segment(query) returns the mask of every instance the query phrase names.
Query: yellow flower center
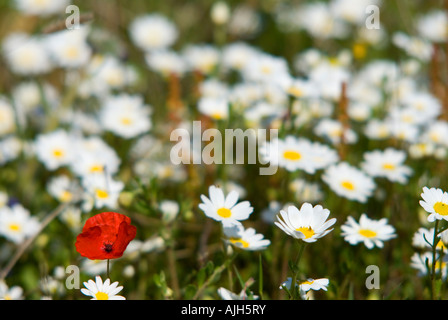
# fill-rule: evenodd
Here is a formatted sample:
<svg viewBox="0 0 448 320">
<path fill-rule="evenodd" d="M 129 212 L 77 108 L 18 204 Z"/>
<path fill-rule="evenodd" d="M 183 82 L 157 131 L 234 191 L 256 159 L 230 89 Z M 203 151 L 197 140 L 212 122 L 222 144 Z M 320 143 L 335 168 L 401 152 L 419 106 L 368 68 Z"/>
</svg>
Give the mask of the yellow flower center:
<svg viewBox="0 0 448 320">
<path fill-rule="evenodd" d="M 217 210 L 217 214 L 222 217 L 224 218 L 228 218 L 230 217 L 232 213 L 230 212 L 232 211 L 226 208 L 221 208 Z"/>
<path fill-rule="evenodd" d="M 310 238 L 315 234 L 312 228 L 310 227 L 301 227 L 295 230 L 298 231 L 304 234 L 305 238 L 306 239 Z"/>
<path fill-rule="evenodd" d="M 64 156 L 64 151 L 60 149 L 54 149 L 53 152 L 53 156 L 57 158 L 60 158 Z"/>
<path fill-rule="evenodd" d="M 357 44 L 354 44 L 352 49 L 355 59 L 362 59 L 366 56 L 367 52 L 367 49 L 365 44 L 359 43 L 355 43 Z"/>
<path fill-rule="evenodd" d="M 360 231 L 359 229 L 359 234 L 363 236 L 364 237 L 368 238 L 372 238 L 376 236 L 377 234 L 376 232 L 368 229 L 361 229 Z"/>
<path fill-rule="evenodd" d="M 303 91 L 296 87 L 290 87 L 288 91 L 288 93 L 296 97 L 301 97 L 303 95 Z"/>
<path fill-rule="evenodd" d="M 342 187 L 350 191 L 353 191 L 355 188 L 354 184 L 352 182 L 348 181 L 343 181 L 341 184 Z"/>
<path fill-rule="evenodd" d="M 448 215 L 448 204 L 442 202 L 438 202 L 434 204 L 434 207 L 433 207 L 436 213 L 444 216 L 447 215 Z"/>
<path fill-rule="evenodd" d="M 263 66 L 261 69 L 262 73 L 265 74 L 269 74 L 273 71 L 272 70 L 269 66 Z"/>
<path fill-rule="evenodd" d="M 337 66 L 340 65 L 340 62 L 338 58 L 336 57 L 332 57 L 328 59 L 329 63 L 333 66 Z M 330 26 L 329 26 L 330 28 L 332 27 Z"/>
<path fill-rule="evenodd" d="M 211 114 L 211 117 L 216 120 L 220 120 L 224 118 L 223 114 L 218 112 L 214 112 L 216 113 Z"/>
<path fill-rule="evenodd" d="M 101 292 L 99 292 L 95 294 L 95 298 L 98 300 L 109 300 L 109 297 L 107 293 Z"/>
<path fill-rule="evenodd" d="M 90 168 L 90 172 L 93 173 L 102 173 L 103 171 L 103 166 L 101 165 L 92 165 Z"/>
<path fill-rule="evenodd" d="M 133 122 L 132 121 L 131 119 L 127 117 L 123 117 L 121 120 L 121 123 L 124 125 L 129 125 Z"/>
<path fill-rule="evenodd" d="M 249 247 L 249 243 L 245 241 L 240 238 L 232 238 L 230 239 L 229 239 L 231 243 L 236 245 L 240 245 L 244 248 L 248 248 Z"/>
<path fill-rule="evenodd" d="M 391 170 L 395 169 L 395 165 L 390 163 L 386 163 L 382 165 L 383 169 L 387 170 Z"/>
<path fill-rule="evenodd" d="M 342 134 L 342 129 L 338 128 L 333 128 L 335 129 L 330 130 L 329 135 L 332 137 L 336 138 L 341 136 Z"/>
<path fill-rule="evenodd" d="M 300 153 L 296 151 L 288 150 L 283 153 L 283 157 L 288 160 L 295 161 L 297 161 L 301 159 L 302 157 Z"/>
<path fill-rule="evenodd" d="M 14 232 L 16 232 L 20 231 L 21 227 L 19 224 L 17 224 L 13 223 L 9 225 L 9 229 Z"/>
<path fill-rule="evenodd" d="M 75 58 L 79 56 L 79 50 L 75 47 L 71 47 L 67 49 L 65 53 L 68 58 Z"/>
<path fill-rule="evenodd" d="M 96 196 L 101 199 L 104 199 L 109 197 L 109 196 L 108 192 L 104 190 L 99 189 L 97 190 L 96 191 Z"/>
<path fill-rule="evenodd" d="M 301 285 L 310 285 L 314 283 L 314 279 L 313 281 L 305 281 L 301 282 Z"/>
<path fill-rule="evenodd" d="M 436 246 L 437 249 L 442 250 L 444 251 L 446 248 L 446 247 L 442 240 L 440 240 Z"/>
<path fill-rule="evenodd" d="M 64 190 L 60 196 L 60 200 L 63 202 L 68 202 L 72 200 L 72 193 L 66 190 L 65 191 Z"/>
</svg>

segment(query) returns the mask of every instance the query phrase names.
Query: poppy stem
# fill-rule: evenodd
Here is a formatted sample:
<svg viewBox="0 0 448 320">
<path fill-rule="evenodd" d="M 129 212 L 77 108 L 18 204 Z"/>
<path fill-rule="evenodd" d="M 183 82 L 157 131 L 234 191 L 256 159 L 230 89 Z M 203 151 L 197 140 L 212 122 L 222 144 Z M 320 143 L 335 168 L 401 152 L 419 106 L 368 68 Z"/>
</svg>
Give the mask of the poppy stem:
<svg viewBox="0 0 448 320">
<path fill-rule="evenodd" d="M 109 274 L 110 268 L 110 259 L 107 259 L 107 278 L 111 279 L 110 278 L 110 272 Z"/>
</svg>

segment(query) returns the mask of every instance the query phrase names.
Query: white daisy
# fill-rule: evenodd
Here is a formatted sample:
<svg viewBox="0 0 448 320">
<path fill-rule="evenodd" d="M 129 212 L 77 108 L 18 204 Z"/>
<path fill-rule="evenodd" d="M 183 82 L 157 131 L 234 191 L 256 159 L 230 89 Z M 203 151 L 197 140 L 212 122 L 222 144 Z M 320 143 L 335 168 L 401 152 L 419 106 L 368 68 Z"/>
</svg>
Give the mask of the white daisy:
<svg viewBox="0 0 448 320">
<path fill-rule="evenodd" d="M 226 237 L 225 241 L 230 244 L 241 249 L 251 251 L 257 251 L 266 249 L 270 245 L 271 241 L 263 238 L 265 237 L 261 234 L 257 234 L 255 229 L 251 228 L 246 229 L 241 225 L 233 225 L 231 226 L 225 226 L 223 230 L 224 234 Z"/>
<path fill-rule="evenodd" d="M 70 178 L 66 175 L 59 175 L 54 177 L 48 182 L 47 187 L 48 192 L 56 199 L 61 202 L 67 202 L 76 201 L 80 195 L 80 191 L 79 187 L 75 181 Z"/>
<path fill-rule="evenodd" d="M 1 136 L 12 133 L 16 128 L 15 116 L 13 107 L 12 106 L 9 101 L 5 98 L 0 96 L 0 136 Z"/>
<path fill-rule="evenodd" d="M 151 110 L 149 106 L 143 104 L 143 99 L 139 96 L 122 94 L 120 95 L 111 97 L 105 101 L 100 112 L 100 119 L 104 129 L 112 132 L 115 134 L 127 139 L 132 138 L 149 131 L 152 127 L 152 123 L 150 118 Z"/>
<path fill-rule="evenodd" d="M 117 295 L 123 288 L 123 286 L 118 286 L 119 282 L 117 281 L 111 284 L 110 279 L 106 279 L 103 284 L 103 282 L 100 276 L 95 276 L 95 282 L 91 279 L 83 283 L 85 287 L 80 289 L 82 293 L 87 296 L 91 296 L 93 298 L 90 300 L 126 300 L 124 296 Z"/>
<path fill-rule="evenodd" d="M 344 129 L 342 123 L 336 120 L 331 119 L 327 118 L 322 118 L 318 123 L 314 129 L 314 133 L 318 136 L 328 140 L 335 145 L 339 144 L 343 141 L 347 144 L 352 144 L 356 142 L 358 138 L 356 132 L 349 128 Z"/>
<path fill-rule="evenodd" d="M 444 220 L 448 221 L 448 193 L 439 188 L 433 188 L 429 189 L 428 187 L 424 187 L 421 196 L 423 200 L 419 201 L 420 205 L 430 214 L 427 218 L 429 222 L 433 222 L 436 220 L 440 220 L 444 219 Z"/>
<path fill-rule="evenodd" d="M 36 138 L 35 144 L 34 144 L 36 156 L 45 166 L 49 170 L 54 170 L 62 166 L 69 165 L 73 160 L 74 152 L 72 145 L 73 140 L 66 131 L 59 129 L 53 132 L 43 134 L 39 134 Z"/>
<path fill-rule="evenodd" d="M 54 14 L 65 14 L 66 7 L 70 4 L 71 0 L 60 0 L 56 1 L 50 0 L 14 0 L 15 4 L 18 10 L 19 10 L 25 14 L 29 15 L 48 16 Z"/>
<path fill-rule="evenodd" d="M 262 52 L 260 52 L 253 57 L 241 71 L 243 76 L 245 80 L 250 81 L 266 83 L 272 82 L 281 79 L 289 75 L 288 65 L 286 61 L 283 57 L 279 57 Z"/>
<path fill-rule="evenodd" d="M 215 47 L 211 45 L 205 44 L 196 44 L 192 45 L 189 45 L 183 50 L 182 55 L 186 62 L 189 69 L 190 70 L 202 73 L 203 74 L 209 74 L 218 66 L 221 56 L 221 52 Z"/>
<path fill-rule="evenodd" d="M 14 286 L 10 288 L 7 285 L 4 281 L 0 281 L 0 300 L 23 300 L 23 290 L 22 288 L 18 286 Z"/>
<path fill-rule="evenodd" d="M 417 23 L 417 30 L 420 35 L 425 38 L 433 42 L 446 42 L 448 37 L 448 19 L 444 11 L 445 10 L 432 10 L 418 18 Z"/>
<path fill-rule="evenodd" d="M 22 33 L 12 33 L 5 38 L 3 45 L 3 51 L 9 68 L 15 73 L 22 75 L 35 75 L 47 73 L 51 70 L 52 66 L 51 60 L 44 42 L 39 36 L 32 36 Z"/>
<path fill-rule="evenodd" d="M 199 208 L 204 212 L 206 216 L 222 223 L 226 226 L 241 223 L 238 221 L 246 220 L 254 210 L 249 201 L 245 201 L 238 203 L 239 195 L 236 191 L 232 191 L 226 196 L 221 188 L 214 186 L 209 186 L 209 193 L 210 199 L 203 195 L 200 196 L 203 203 L 199 204 Z"/>
<path fill-rule="evenodd" d="M 289 171 L 302 170 L 310 174 L 314 174 L 319 169 L 324 168 L 329 165 L 334 163 L 338 160 L 338 156 L 336 152 L 324 145 L 317 143 L 313 143 L 305 138 L 296 138 L 292 136 L 287 136 L 284 140 L 274 139 L 270 142 L 260 148 L 261 155 L 266 161 L 284 168 Z"/>
<path fill-rule="evenodd" d="M 384 177 L 393 182 L 397 182 L 403 184 L 407 182 L 408 178 L 412 173 L 412 169 L 402 163 L 406 160 L 406 153 L 403 151 L 390 148 L 383 150 L 376 150 L 364 153 L 364 161 L 361 165 L 363 170 L 373 177 Z"/>
<path fill-rule="evenodd" d="M 182 56 L 175 51 L 167 50 L 159 50 L 148 52 L 145 56 L 145 60 L 149 68 L 154 71 L 159 73 L 163 76 L 166 77 L 172 74 L 180 76 L 184 74 L 187 68 L 186 63 Z"/>
<path fill-rule="evenodd" d="M 304 299 L 305 300 L 309 298 L 307 294 L 308 291 L 312 290 L 316 291 L 321 290 L 327 291 L 327 288 L 329 284 L 329 279 L 325 278 L 317 279 L 308 278 L 307 280 L 303 281 L 301 281 L 297 280 L 295 286 L 295 287 L 299 287 L 300 294 L 303 300 Z M 285 287 L 289 290 L 291 290 L 292 278 L 288 277 L 286 281 L 281 284 L 280 289 L 282 289 Z"/>
<path fill-rule="evenodd" d="M 428 274 L 428 268 L 431 269 L 433 262 L 433 257 L 432 252 L 425 252 L 421 254 L 416 251 L 411 258 L 411 267 L 418 270 L 418 276 L 424 276 Z M 440 272 L 443 280 L 446 280 L 448 274 L 447 269 L 448 263 L 447 265 L 448 256 L 444 255 L 441 262 L 439 256 L 440 255 L 436 255 L 436 259 L 435 268 L 436 275 L 440 275 Z"/>
<path fill-rule="evenodd" d="M 175 43 L 178 37 L 178 31 L 175 24 L 170 21 L 169 19 L 162 15 L 158 14 L 148 14 L 136 18 L 132 22 L 129 28 L 130 36 L 134 44 L 142 50 L 146 51 L 166 49 Z"/>
<path fill-rule="evenodd" d="M 215 120 L 220 120 L 227 119 L 229 114 L 229 103 L 227 99 L 222 97 L 202 97 L 198 102 L 198 109 L 201 113 L 206 115 L 210 117 Z"/>
<path fill-rule="evenodd" d="M 359 223 L 355 221 L 354 217 L 349 216 L 345 224 L 341 226 L 342 235 L 346 241 L 353 245 L 363 242 L 368 249 L 371 249 L 376 246 L 382 248 L 384 242 L 396 237 L 395 228 L 388 224 L 388 219 L 384 218 L 377 220 L 373 220 L 367 217 L 367 215 L 363 213 L 360 218 Z"/>
<path fill-rule="evenodd" d="M 257 52 L 257 49 L 244 42 L 234 42 L 236 43 L 231 43 L 227 45 L 223 48 L 222 55 L 222 61 L 223 67 L 239 71 L 246 67 L 247 63 L 251 60 Z"/>
<path fill-rule="evenodd" d="M 113 175 L 117 173 L 122 160 L 118 156 L 115 150 L 108 145 L 98 136 L 90 136 L 90 137 L 76 140 L 76 146 L 75 144 L 76 154 L 75 158 L 78 160 L 72 162 L 71 167 L 74 173 L 79 176 L 82 177 L 92 174 L 108 172 L 106 173 Z"/>
<path fill-rule="evenodd" d="M 118 206 L 118 199 L 120 194 L 124 187 L 124 182 L 114 180 L 110 174 L 104 173 L 96 173 L 83 177 L 82 183 L 86 191 L 85 197 L 87 202 L 85 203 L 86 207 L 83 209 L 87 210 L 91 206 L 95 206 L 95 208 L 99 208 L 106 207 L 113 209 Z"/>
<path fill-rule="evenodd" d="M 306 202 L 313 203 L 317 202 L 323 199 L 323 193 L 319 184 L 315 182 L 306 181 L 305 179 L 298 178 L 291 181 L 289 188 L 294 194 L 296 198 L 302 202 Z"/>
<path fill-rule="evenodd" d="M 323 278 L 319 279 L 315 279 L 309 278 L 306 281 L 300 282 L 299 286 L 301 291 L 306 292 L 310 290 L 322 290 L 327 291 L 327 288 L 329 284 L 329 279 Z"/>
<path fill-rule="evenodd" d="M 114 89 L 120 89 L 133 83 L 137 78 L 132 69 L 121 61 L 118 57 L 109 54 L 101 55 L 96 53 L 90 60 L 86 68 L 88 73 L 88 78 L 81 82 L 79 90 L 80 94 L 84 97 L 88 97 L 94 95 L 107 98 L 111 93 L 109 92 Z"/>
<path fill-rule="evenodd" d="M 160 202 L 159 207 L 160 210 L 162 214 L 162 220 L 165 222 L 171 222 L 176 218 L 179 213 L 180 208 L 178 202 L 171 200 L 164 200 Z"/>
<path fill-rule="evenodd" d="M 372 195 L 376 185 L 373 179 L 362 171 L 352 166 L 345 162 L 341 162 L 326 169 L 322 177 L 323 181 L 326 182 L 335 193 L 346 198 L 360 202 L 365 203 L 370 196 Z"/>
<path fill-rule="evenodd" d="M 324 209 L 321 205 L 317 205 L 314 207 L 309 203 L 304 203 L 299 210 L 296 206 L 289 206 L 286 211 L 281 210 L 274 225 L 277 226 L 288 235 L 309 243 L 314 242 L 318 239 L 326 235 L 334 229 L 329 229 L 336 221 L 336 217 L 326 221 L 330 213 L 329 209 Z"/>
<path fill-rule="evenodd" d="M 376 119 L 373 119 L 368 121 L 364 129 L 364 133 L 369 139 L 376 140 L 383 140 L 389 138 L 391 134 L 391 130 L 390 127 L 389 122 Z"/>
<path fill-rule="evenodd" d="M 36 217 L 31 216 L 29 211 L 19 204 L 16 204 L 11 207 L 6 206 L 0 209 L 0 235 L 2 235 L 13 242 L 19 244 L 29 237 L 35 235 L 38 231 L 40 227 L 40 224 Z"/>
<path fill-rule="evenodd" d="M 89 28 L 84 26 L 74 30 L 65 30 L 50 34 L 46 40 L 47 47 L 55 64 L 63 68 L 76 68 L 81 67 L 87 64 L 92 54 L 92 50 L 88 44 L 87 39 Z"/>
<path fill-rule="evenodd" d="M 443 146 L 448 147 L 448 141 L 446 138 L 448 135 L 448 122 L 443 120 L 439 120 L 432 122 L 431 125 L 426 128 L 422 138 L 424 140 L 422 141 L 427 141 L 434 144 Z"/>
<path fill-rule="evenodd" d="M 248 300 L 249 298 L 246 291 L 244 290 L 243 290 L 238 294 L 234 293 L 227 289 L 222 287 L 220 287 L 217 291 L 218 295 L 224 300 Z M 253 297 L 254 300 L 257 300 L 259 297 L 255 295 Z"/>
<path fill-rule="evenodd" d="M 429 229 L 421 227 L 414 234 L 412 239 L 412 243 L 414 247 L 424 249 L 431 249 L 434 241 L 434 228 Z M 436 245 L 436 250 L 446 250 L 446 246 L 448 243 L 448 229 L 439 234 L 440 238 L 439 242 Z"/>
</svg>

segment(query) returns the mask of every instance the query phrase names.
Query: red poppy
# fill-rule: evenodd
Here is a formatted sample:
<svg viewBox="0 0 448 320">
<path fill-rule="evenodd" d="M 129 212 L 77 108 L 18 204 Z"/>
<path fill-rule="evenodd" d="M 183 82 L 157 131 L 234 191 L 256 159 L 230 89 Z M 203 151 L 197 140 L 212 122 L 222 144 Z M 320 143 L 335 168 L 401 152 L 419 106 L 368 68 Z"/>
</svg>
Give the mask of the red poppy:
<svg viewBox="0 0 448 320">
<path fill-rule="evenodd" d="M 134 239 L 136 235 L 136 227 L 131 225 L 131 221 L 129 217 L 115 212 L 103 212 L 92 217 L 87 220 L 81 232 L 77 237 L 75 245 L 78 252 L 83 256 L 93 260 L 115 259 L 121 257 L 123 254 L 130 241 Z"/>
</svg>

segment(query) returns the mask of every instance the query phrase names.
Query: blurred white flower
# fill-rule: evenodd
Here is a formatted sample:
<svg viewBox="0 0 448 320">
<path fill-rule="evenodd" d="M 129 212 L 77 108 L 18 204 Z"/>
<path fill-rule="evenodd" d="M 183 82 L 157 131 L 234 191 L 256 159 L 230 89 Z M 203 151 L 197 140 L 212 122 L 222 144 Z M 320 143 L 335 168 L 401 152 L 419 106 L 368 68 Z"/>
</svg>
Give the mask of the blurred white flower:
<svg viewBox="0 0 448 320">
<path fill-rule="evenodd" d="M 10 33 L 3 41 L 3 53 L 6 59 L 7 65 L 15 74 L 26 76 L 33 76 L 48 73 L 53 67 L 45 42 L 40 36 L 32 36 L 22 33 Z"/>
<path fill-rule="evenodd" d="M 163 15 L 155 13 L 153 14 L 149 14 L 138 17 L 133 20 L 129 27 L 129 31 L 131 39 L 137 47 L 145 51 L 157 50 L 162 49 L 166 49 L 175 43 L 178 37 L 178 31 L 176 25 Z"/>
<path fill-rule="evenodd" d="M 378 220 L 374 220 L 367 217 L 367 215 L 363 213 L 360 218 L 358 224 L 353 217 L 349 216 L 345 224 L 341 226 L 342 233 L 340 234 L 345 238 L 343 239 L 353 245 L 355 245 L 362 242 L 369 250 L 376 246 L 382 248 L 384 242 L 396 237 L 395 228 L 388 224 L 388 220 L 384 218 Z"/>
<path fill-rule="evenodd" d="M 36 156 L 45 166 L 49 170 L 54 170 L 62 166 L 69 165 L 73 161 L 74 151 L 72 147 L 73 139 L 64 129 L 58 129 L 57 130 L 49 133 L 44 133 L 37 135 L 34 145 Z"/>
<path fill-rule="evenodd" d="M 147 105 L 145 105 L 141 96 L 137 95 L 120 94 L 120 95 L 109 97 L 104 103 L 100 111 L 99 117 L 104 129 L 112 132 L 117 135 L 127 139 L 133 138 L 149 131 L 152 126 L 150 115 L 151 115 L 151 108 Z"/>
<path fill-rule="evenodd" d="M 40 227 L 40 224 L 36 217 L 31 216 L 29 211 L 19 204 L 16 204 L 11 207 L 6 206 L 0 209 L 0 234 L 15 243 L 19 244 L 24 241 L 27 237 L 33 236 L 37 233 Z"/>
<path fill-rule="evenodd" d="M 65 10 L 67 6 L 71 3 L 71 0 L 60 0 L 56 1 L 52 0 L 14 0 L 16 8 L 24 14 L 27 15 L 32 15 L 43 16 L 43 17 L 55 14 L 65 14 Z"/>
<path fill-rule="evenodd" d="M 333 165 L 326 169 L 322 177 L 323 181 L 328 184 L 331 189 L 337 194 L 348 199 L 357 201 L 363 203 L 367 202 L 367 199 L 372 195 L 376 185 L 372 178 L 359 169 L 345 162 L 343 162 Z"/>
</svg>

